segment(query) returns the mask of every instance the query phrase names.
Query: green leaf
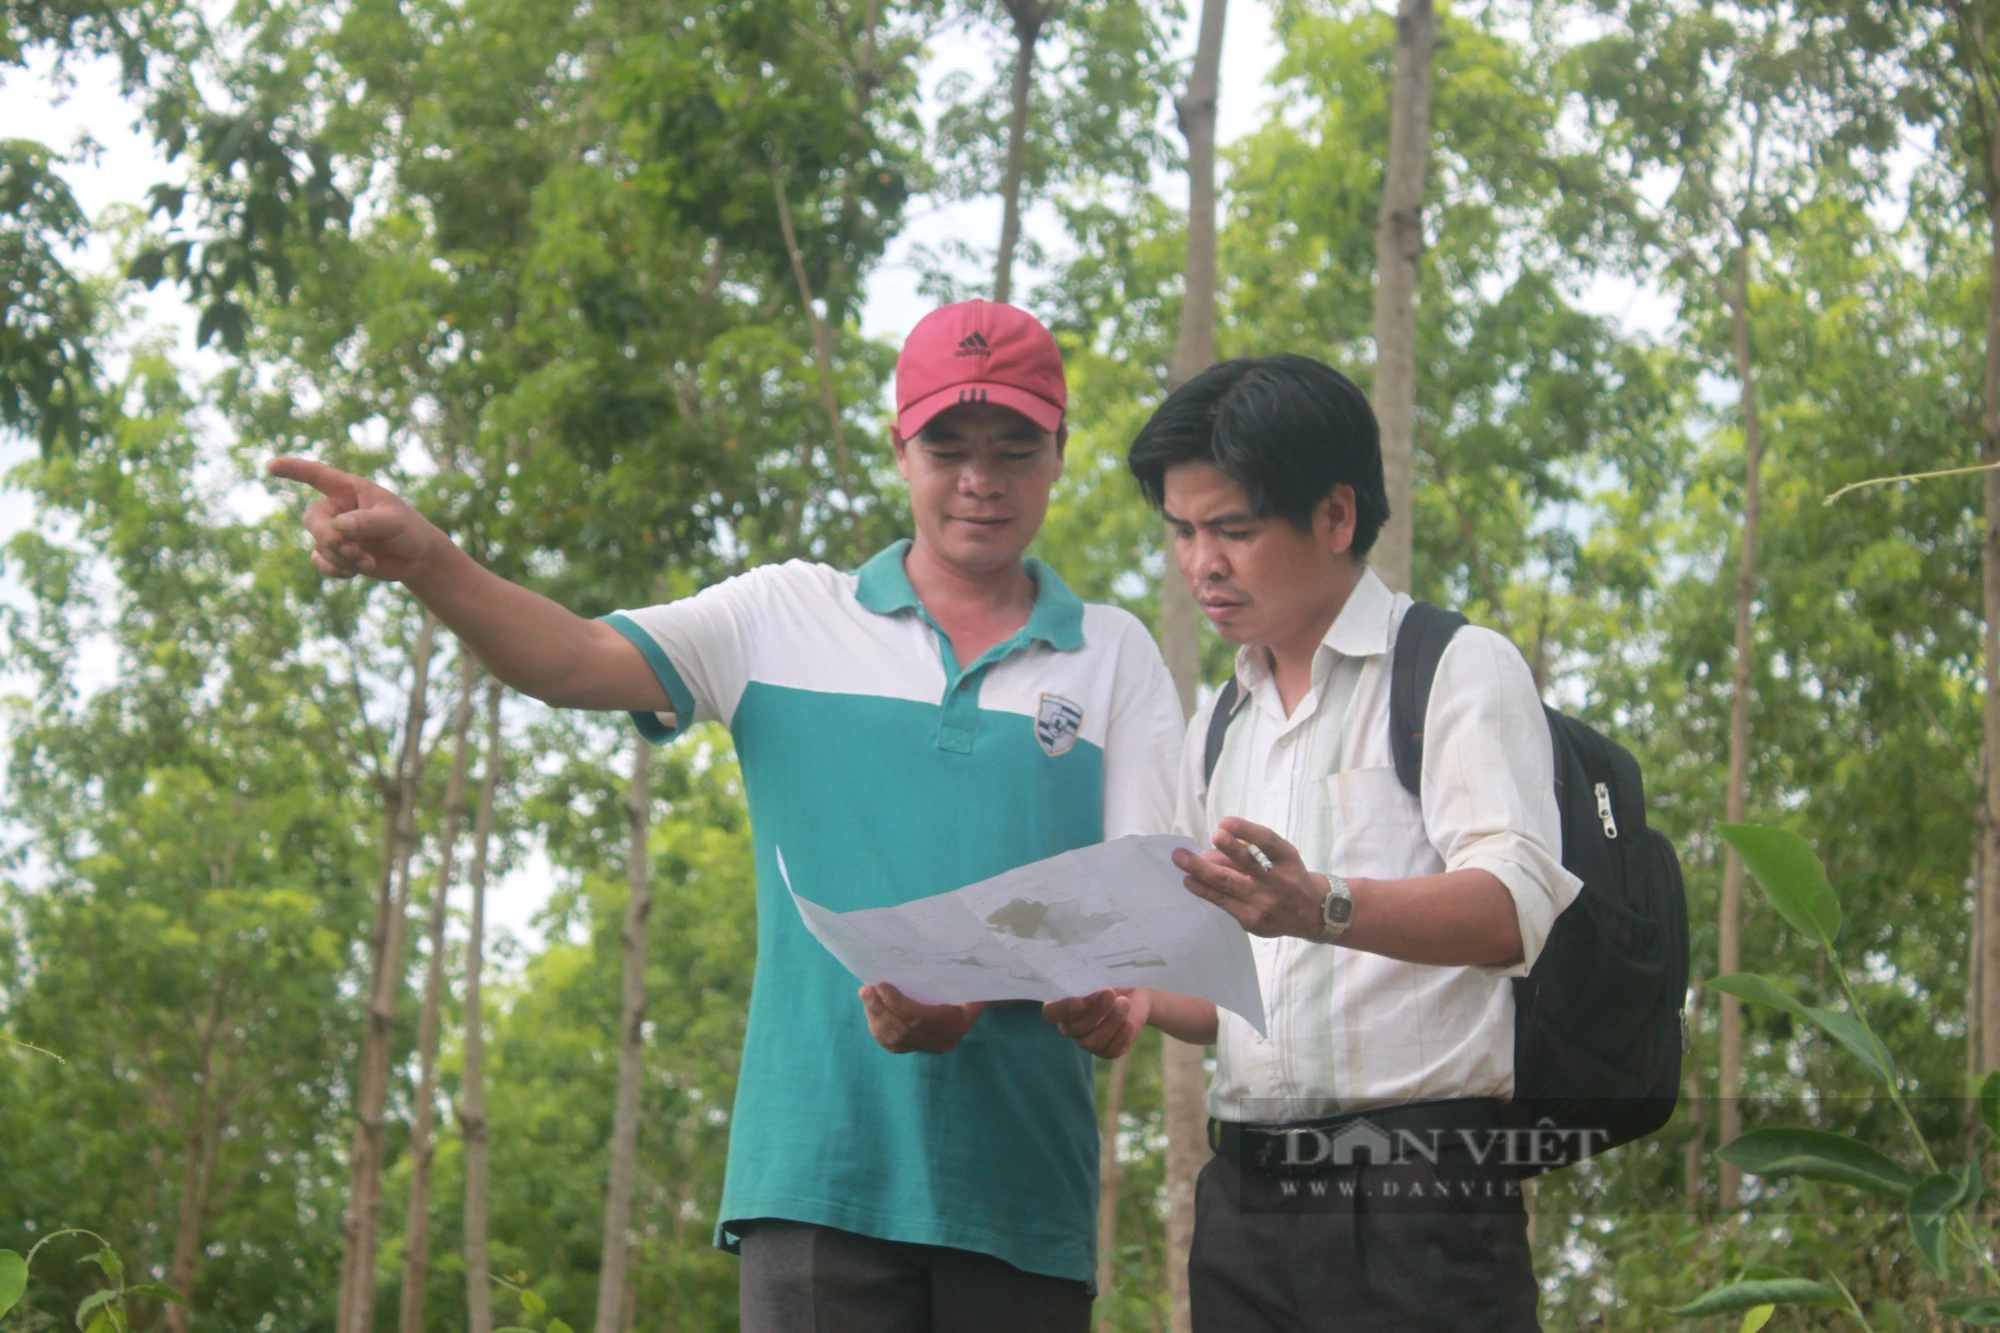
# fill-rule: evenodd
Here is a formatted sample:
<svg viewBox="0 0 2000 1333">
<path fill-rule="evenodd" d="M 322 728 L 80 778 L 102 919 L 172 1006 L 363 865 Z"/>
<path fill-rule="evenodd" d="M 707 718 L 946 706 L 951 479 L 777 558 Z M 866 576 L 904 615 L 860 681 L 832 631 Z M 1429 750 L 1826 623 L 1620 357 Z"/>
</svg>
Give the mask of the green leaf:
<svg viewBox="0 0 2000 1333">
<path fill-rule="evenodd" d="M 1711 979 L 1706 985 L 1709 989 L 1773 1007 L 1818 1026 L 1854 1053 L 1878 1077 L 1889 1083 L 1895 1080 L 1893 1056 L 1865 1023 L 1854 1015 L 1807 1006 L 1768 977 L 1752 973 L 1732 973 Z"/>
<path fill-rule="evenodd" d="M 1880 1151 L 1847 1136 L 1801 1127 L 1769 1127 L 1750 1131 L 1717 1151 L 1716 1156 L 1745 1172 L 1766 1177 L 1799 1177 L 1856 1187 L 1899 1199 L 1907 1199 L 1916 1179 Z"/>
<path fill-rule="evenodd" d="M 118 1326 L 109 1310 L 100 1310 L 94 1316 L 84 1333 L 119 1333 Z"/>
<path fill-rule="evenodd" d="M 558 1318 L 553 1318 L 548 1321 L 546 1333 L 573 1333 L 572 1328 L 564 1321 Z"/>
<path fill-rule="evenodd" d="M 494 1330 L 494 1333 L 536 1333 L 538 1331 L 524 1326 L 514 1325 L 500 1327 Z"/>
<path fill-rule="evenodd" d="M 1949 1279 L 1949 1241 L 1946 1229 L 1954 1206 L 1963 1190 L 1963 1181 L 1957 1175 L 1942 1172 L 1925 1177 L 1911 1190 L 1908 1208 L 1909 1225 L 1917 1249 L 1933 1272 L 1940 1279 Z"/>
<path fill-rule="evenodd" d="M 1940 1309 L 1975 1327 L 2000 1327 L 2000 1297 L 1988 1296 L 1966 1296 L 1946 1300 L 1940 1304 Z"/>
<path fill-rule="evenodd" d="M 1805 840 L 1786 830 L 1764 826 L 1733 824 L 1721 826 L 1720 835 L 1741 857 L 1767 898 L 1794 928 L 1822 945 L 1830 947 L 1842 924 L 1841 907 L 1819 859 Z"/>
<path fill-rule="evenodd" d="M 27 1264 L 19 1253 L 9 1250 L 0 1250 L 0 1314 L 4 1314 L 20 1301 L 25 1292 L 27 1283 Z"/>
<path fill-rule="evenodd" d="M 1983 1193 L 1983 1181 L 1979 1162 L 1976 1160 L 1955 1165 L 1947 1169 L 1961 1181 L 1961 1190 L 1955 1206 L 1968 1211 L 1978 1205 Z"/>
<path fill-rule="evenodd" d="M 1707 989 L 1777 1008 L 1806 1021 L 1811 1021 L 1810 1011 L 1804 1004 L 1769 978 L 1756 973 L 1732 973 L 1715 977 L 1705 984 Z"/>
<path fill-rule="evenodd" d="M 1669 1315 L 1686 1318 L 1751 1310 L 1758 1306 L 1787 1304 L 1844 1307 L 1844 1300 L 1836 1288 L 1799 1277 L 1739 1282 L 1715 1289 L 1687 1304 L 1666 1310 Z"/>
<path fill-rule="evenodd" d="M 1769 1322 L 1775 1311 L 1775 1305 L 1766 1303 L 1752 1308 L 1746 1312 L 1738 1333 L 1757 1333 Z"/>
<path fill-rule="evenodd" d="M 150 289 L 158 285 L 165 275 L 166 252 L 163 247 L 153 246 L 141 250 L 128 265 L 126 277 Z"/>
<path fill-rule="evenodd" d="M 124 1292 L 125 1297 L 166 1301 L 191 1309 L 188 1301 L 176 1290 L 164 1284 L 150 1283 L 126 1288 Z"/>
<path fill-rule="evenodd" d="M 520 1302 L 524 1311 L 531 1314 L 541 1315 L 546 1313 L 547 1307 L 545 1299 L 531 1289 L 523 1289 L 520 1293 Z"/>
<path fill-rule="evenodd" d="M 114 1250 L 106 1247 L 84 1256 L 76 1262 L 81 1263 L 94 1263 L 116 1284 L 122 1285 L 124 1274 L 124 1268 L 121 1260 Z"/>
<path fill-rule="evenodd" d="M 2000 1137 L 2000 1069 L 1987 1073 L 1979 1086 L 1978 1097 L 1982 1118 L 1991 1132 Z"/>
<path fill-rule="evenodd" d="M 1737 1281 L 1787 1279 L 1794 1276 L 1783 1269 L 1767 1265 L 1748 1265 L 1737 1274 Z"/>
<path fill-rule="evenodd" d="M 1895 1083 L 1896 1075 L 1893 1055 L 1862 1018 L 1852 1013 L 1810 1007 L 1807 1014 L 1822 1028 L 1846 1046 L 1885 1083 Z"/>
<path fill-rule="evenodd" d="M 75 1323 L 79 1330 L 85 1329 L 87 1325 L 86 1317 L 119 1297 L 118 1288 L 105 1288 L 87 1297 L 79 1304 L 75 1316 Z"/>
</svg>

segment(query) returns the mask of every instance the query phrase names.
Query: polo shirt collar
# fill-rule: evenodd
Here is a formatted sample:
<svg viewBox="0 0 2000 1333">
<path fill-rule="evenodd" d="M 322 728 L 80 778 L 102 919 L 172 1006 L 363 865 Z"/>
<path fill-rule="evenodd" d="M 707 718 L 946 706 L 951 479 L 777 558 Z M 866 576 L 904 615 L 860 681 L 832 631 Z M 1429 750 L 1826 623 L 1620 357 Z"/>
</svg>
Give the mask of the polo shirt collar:
<svg viewBox="0 0 2000 1333">
<path fill-rule="evenodd" d="M 1083 647 L 1083 604 L 1050 567 L 1033 557 L 1023 560 L 1024 568 L 1036 586 L 1036 600 L 1020 637 L 1043 642 L 1059 651 L 1072 651 Z M 886 616 L 913 608 L 928 617 L 907 576 L 905 561 L 913 542 L 906 538 L 891 544 L 861 566 L 857 573 L 856 598 L 865 609 Z"/>
</svg>

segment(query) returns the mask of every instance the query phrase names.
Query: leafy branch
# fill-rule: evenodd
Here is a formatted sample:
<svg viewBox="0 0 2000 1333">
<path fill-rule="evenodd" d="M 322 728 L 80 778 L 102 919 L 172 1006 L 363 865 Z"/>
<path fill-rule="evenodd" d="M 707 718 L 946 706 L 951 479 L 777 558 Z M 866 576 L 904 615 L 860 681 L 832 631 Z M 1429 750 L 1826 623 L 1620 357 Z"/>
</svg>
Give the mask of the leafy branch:
<svg viewBox="0 0 2000 1333">
<path fill-rule="evenodd" d="M 1978 1157 L 1942 1167 L 1905 1100 L 1894 1056 L 1873 1028 L 1834 943 L 1843 923 L 1842 908 L 1820 860 L 1803 839 L 1786 830 L 1752 825 L 1724 825 L 1720 834 L 1739 854 L 1766 898 L 1792 928 L 1822 950 L 1847 1004 L 1843 1011 L 1808 1006 L 1771 978 L 1748 972 L 1711 979 L 1709 988 L 1779 1009 L 1822 1030 L 1851 1052 L 1885 1088 L 1921 1154 L 1924 1173 L 1917 1175 L 1877 1148 L 1847 1136 L 1804 1127 L 1778 1126 L 1751 1130 L 1715 1153 L 1747 1174 L 1770 1178 L 1796 1177 L 1871 1193 L 1902 1204 L 1914 1248 L 1938 1280 L 1950 1281 L 1953 1243 L 1970 1252 L 1996 1289 L 2000 1289 L 2000 1271 L 1967 1217 L 1985 1192 Z M 1746 1331 L 1760 1326 L 1778 1304 L 1844 1309 L 1865 1329 L 1871 1327 L 1845 1285 L 1797 1278 L 1780 1270 L 1759 1267 L 1667 1313 L 1685 1318 L 1744 1311 Z M 2000 1295 L 1968 1294 L 1946 1300 L 1940 1308 L 1975 1327 L 2000 1327 Z M 1994 1135 L 2000 1135 L 2000 1070 L 1988 1073 L 1976 1090 L 1981 1118 Z"/>
<path fill-rule="evenodd" d="M 98 1241 L 100 1248 L 76 1261 L 80 1264 L 96 1264 L 112 1284 L 89 1295 L 78 1306 L 73 1320 L 81 1333 L 130 1333 L 132 1325 L 128 1302 L 133 1298 L 171 1302 L 186 1307 L 186 1299 L 171 1287 L 156 1283 L 127 1284 L 123 1260 L 101 1235 L 79 1227 L 54 1231 L 37 1242 L 25 1257 L 12 1250 L 0 1250 L 0 1316 L 11 1310 L 25 1297 L 32 1262 L 43 1247 L 60 1238 L 79 1235 Z"/>
</svg>

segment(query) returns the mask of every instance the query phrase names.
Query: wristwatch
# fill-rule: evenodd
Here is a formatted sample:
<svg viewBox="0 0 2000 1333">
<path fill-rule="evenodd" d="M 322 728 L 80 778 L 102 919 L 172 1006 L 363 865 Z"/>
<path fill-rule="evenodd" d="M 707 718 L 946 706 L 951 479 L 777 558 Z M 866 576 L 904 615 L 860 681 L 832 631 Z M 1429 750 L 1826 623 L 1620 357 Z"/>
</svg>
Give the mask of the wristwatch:
<svg viewBox="0 0 2000 1333">
<path fill-rule="evenodd" d="M 1322 928 L 1314 938 L 1316 943 L 1335 944 L 1351 925 L 1354 909 L 1354 898 L 1346 879 L 1327 872 L 1321 875 L 1330 888 L 1320 904 Z"/>
</svg>

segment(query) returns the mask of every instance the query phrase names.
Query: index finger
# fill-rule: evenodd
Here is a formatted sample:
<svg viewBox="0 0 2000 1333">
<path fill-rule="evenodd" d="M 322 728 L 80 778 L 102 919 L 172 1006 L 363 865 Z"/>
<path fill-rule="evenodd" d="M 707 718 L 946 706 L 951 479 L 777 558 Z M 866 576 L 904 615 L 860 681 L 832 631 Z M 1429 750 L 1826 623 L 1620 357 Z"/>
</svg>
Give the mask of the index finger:
<svg viewBox="0 0 2000 1333">
<path fill-rule="evenodd" d="M 276 457 L 266 463 L 267 474 L 281 479 L 303 483 L 336 500 L 352 499 L 358 487 L 358 478 L 314 460 L 295 457 Z"/>
<path fill-rule="evenodd" d="M 1204 859 L 1196 859 L 1182 867 L 1187 878 L 1229 898 L 1247 901 L 1261 888 L 1257 881 L 1233 868 Z"/>
<path fill-rule="evenodd" d="M 1221 829 L 1241 841 L 1256 847 L 1263 851 L 1274 861 L 1289 857 L 1296 858 L 1297 852 L 1294 846 L 1270 828 L 1236 816 L 1228 816 L 1220 822 Z"/>
</svg>

